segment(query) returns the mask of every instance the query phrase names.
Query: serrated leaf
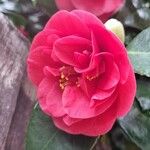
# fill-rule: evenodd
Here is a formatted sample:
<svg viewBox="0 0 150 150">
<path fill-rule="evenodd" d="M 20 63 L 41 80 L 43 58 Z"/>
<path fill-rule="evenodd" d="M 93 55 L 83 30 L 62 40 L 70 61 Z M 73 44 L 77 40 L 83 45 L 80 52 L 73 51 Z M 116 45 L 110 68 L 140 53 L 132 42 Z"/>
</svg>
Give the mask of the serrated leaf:
<svg viewBox="0 0 150 150">
<path fill-rule="evenodd" d="M 141 75 L 146 75 L 144 76 L 150 77 L 150 27 L 144 30 L 134 38 L 128 46 L 127 49 L 128 49 L 128 53 L 134 67 L 135 72 Z"/>
<path fill-rule="evenodd" d="M 28 128 L 26 139 L 26 150 L 89 150 L 91 147 L 95 139 L 96 138 L 92 138 L 84 136 L 71 135 L 63 132 L 64 131 L 61 131 L 55 127 L 51 119 L 42 112 L 39 107 L 36 107 L 33 111 L 30 122 Z"/>
<path fill-rule="evenodd" d="M 143 150 L 149 150 L 150 148 L 150 141 L 149 143 L 150 135 L 150 117 L 149 117 L 140 111 L 140 109 L 136 101 L 132 109 L 128 114 L 128 115 L 123 118 L 119 119 L 119 123 L 122 128 L 125 132 L 130 138 L 133 142 L 134 142 Z"/>
</svg>

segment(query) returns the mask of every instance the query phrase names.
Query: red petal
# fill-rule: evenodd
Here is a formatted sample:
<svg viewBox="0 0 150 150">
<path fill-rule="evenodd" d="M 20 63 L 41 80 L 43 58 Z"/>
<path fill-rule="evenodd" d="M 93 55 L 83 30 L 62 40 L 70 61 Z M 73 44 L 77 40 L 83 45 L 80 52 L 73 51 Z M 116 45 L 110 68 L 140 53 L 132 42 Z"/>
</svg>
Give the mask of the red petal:
<svg viewBox="0 0 150 150">
<path fill-rule="evenodd" d="M 112 54 L 114 58 L 114 60 L 116 63 L 119 69 L 120 75 L 121 73 L 120 77 L 121 83 L 127 82 L 126 81 L 128 77 L 130 66 L 129 59 L 128 61 L 127 51 L 125 47 L 121 42 L 112 32 L 108 31 L 105 28 L 105 30 L 101 28 L 96 27 L 98 26 L 93 26 L 94 33 L 95 37 L 98 37 L 97 40 L 99 44 L 100 49 L 104 51 L 104 52 L 108 52 Z"/>
<path fill-rule="evenodd" d="M 105 89 L 110 89 L 117 85 L 120 80 L 120 73 L 118 69 L 118 67 L 115 63 L 113 57 L 113 55 L 109 53 L 104 53 L 106 52 L 102 53 L 101 52 L 101 56 L 105 64 L 105 73 L 101 74 L 99 78 L 98 88 L 100 89 L 107 90 Z"/>
<path fill-rule="evenodd" d="M 102 135 L 108 132 L 112 127 L 116 119 L 116 104 L 114 103 L 109 110 L 100 115 L 99 116 L 88 119 L 83 119 L 82 121 L 78 121 L 78 122 L 73 124 L 69 126 L 68 126 L 63 122 L 62 118 L 53 118 L 55 125 L 59 128 L 69 133 L 74 134 L 81 134 L 89 136 L 95 136 Z"/>
<path fill-rule="evenodd" d="M 78 64 L 75 64 L 75 52 L 81 52 L 81 54 L 83 50 L 87 50 L 91 48 L 91 42 L 88 40 L 87 39 L 76 36 L 70 35 L 72 36 L 68 36 L 60 39 L 55 42 L 54 46 L 54 50 L 57 57 L 64 63 L 75 66 L 76 65 Z"/>
<path fill-rule="evenodd" d="M 87 26 L 75 15 L 69 12 L 63 10 L 58 12 L 54 15 L 53 15 L 46 25 L 45 28 L 46 29 L 54 29 L 62 33 L 63 33 L 64 36 L 71 35 L 77 35 L 82 37 L 89 38 L 90 36 L 90 32 Z"/>
<path fill-rule="evenodd" d="M 73 118 L 72 118 L 68 116 L 64 116 L 63 119 L 64 123 L 68 126 L 69 126 L 82 120 L 83 119 Z"/>
<path fill-rule="evenodd" d="M 51 52 L 51 50 L 46 47 L 39 47 L 37 48 L 36 48 L 32 51 L 30 52 L 27 60 L 28 64 L 28 75 L 31 80 L 34 84 L 38 85 L 44 77 L 44 75 L 43 70 L 44 66 L 51 64 L 50 58 Z"/>
<path fill-rule="evenodd" d="M 38 47 L 42 46 L 49 47 L 49 48 L 52 47 L 52 41 L 48 40 L 51 38 L 55 36 L 56 38 L 57 35 L 55 34 L 58 34 L 58 31 L 54 30 L 44 30 L 46 31 L 42 31 L 37 34 L 34 38 L 32 42 L 32 44 L 30 50 L 31 51 Z M 55 41 L 54 39 L 53 42 Z"/>
<path fill-rule="evenodd" d="M 84 75 L 81 79 L 80 77 L 79 80 L 80 88 L 84 91 L 82 92 L 86 92 L 84 93 L 89 97 L 87 98 L 91 98 L 91 97 L 93 94 L 93 92 L 94 94 L 97 88 L 97 84 L 98 80 L 96 79 L 90 80 L 92 81 L 88 80 L 87 79 Z"/>
<path fill-rule="evenodd" d="M 47 66 L 44 67 L 44 72 L 45 76 L 49 77 L 49 76 L 53 75 L 54 76 L 60 76 L 60 73 L 59 68 L 54 68 Z"/>
<path fill-rule="evenodd" d="M 93 94 L 92 99 L 93 100 L 99 100 L 97 101 L 102 100 L 103 100 L 109 97 L 114 93 L 115 89 L 116 88 L 111 88 L 113 89 L 105 90 L 106 91 L 98 89 L 97 89 L 95 94 Z"/>
<path fill-rule="evenodd" d="M 92 29 L 92 26 L 95 25 L 100 26 L 98 27 L 104 28 L 104 26 L 102 22 L 99 20 L 101 19 L 99 19 L 94 15 L 86 11 L 80 10 L 73 10 L 71 13 L 75 14 L 79 19 L 91 29 Z"/>
<path fill-rule="evenodd" d="M 85 74 L 83 75 L 85 76 L 89 76 L 90 77 L 94 76 L 98 76 L 105 71 L 104 61 L 103 63 L 101 55 L 104 55 L 100 53 L 98 54 L 97 54 L 93 56 L 92 57 L 90 63 L 88 67 L 84 69 L 78 68 L 76 67 L 74 68 L 76 72 L 81 73 Z"/>
<path fill-rule="evenodd" d="M 38 97 L 40 106 L 42 109 L 46 114 L 51 115 L 55 117 L 59 117 L 64 115 L 65 114 L 63 109 L 62 102 L 62 92 L 59 86 L 59 84 L 58 80 L 52 77 L 48 79 L 46 78 L 43 79 L 38 88 Z"/>
<path fill-rule="evenodd" d="M 115 94 L 103 103 L 99 103 L 101 104 L 96 106 L 98 107 L 91 107 L 91 99 L 88 98 L 83 92 L 80 88 L 76 87 L 72 87 L 66 86 L 62 96 L 63 106 L 66 113 L 72 118 L 80 118 L 84 119 L 92 117 L 97 116 L 107 110 L 112 104 L 116 98 L 116 94 Z"/>
<path fill-rule="evenodd" d="M 86 68 L 88 66 L 90 58 L 88 57 L 90 56 L 77 52 L 75 52 L 74 55 L 75 64 L 80 68 Z"/>
<path fill-rule="evenodd" d="M 132 68 L 130 68 L 130 70 L 128 78 L 126 82 L 127 83 L 121 84 L 118 85 L 119 96 L 117 102 L 118 100 L 118 116 L 120 117 L 124 116 L 128 113 L 131 108 L 134 101 L 135 96 L 136 92 L 136 82 L 134 73 Z"/>
<path fill-rule="evenodd" d="M 70 117 L 75 118 L 88 118 L 96 114 L 94 114 L 94 109 L 91 109 L 90 111 L 90 99 L 88 99 L 88 98 L 80 88 L 76 87 L 74 87 L 66 86 L 62 96 L 63 106 L 66 112 Z"/>
</svg>

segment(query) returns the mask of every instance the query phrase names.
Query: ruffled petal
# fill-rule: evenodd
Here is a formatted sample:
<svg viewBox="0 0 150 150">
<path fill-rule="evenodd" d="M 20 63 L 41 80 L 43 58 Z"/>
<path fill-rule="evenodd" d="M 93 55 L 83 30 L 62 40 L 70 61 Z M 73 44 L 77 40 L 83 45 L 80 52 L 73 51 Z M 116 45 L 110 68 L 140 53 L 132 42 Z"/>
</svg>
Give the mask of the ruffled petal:
<svg viewBox="0 0 150 150">
<path fill-rule="evenodd" d="M 112 127 L 116 119 L 116 106 L 115 102 L 109 109 L 102 114 L 96 117 L 91 118 L 87 119 L 83 119 L 82 121 L 79 121 L 69 126 L 64 123 L 63 118 L 53 118 L 54 122 L 56 126 L 64 131 L 65 131 L 72 134 L 83 134 L 89 136 L 95 136 L 102 135 L 108 132 Z"/>
<path fill-rule="evenodd" d="M 110 89 L 114 87 L 119 83 L 120 79 L 120 73 L 118 67 L 114 61 L 113 55 L 109 53 L 103 52 L 105 53 L 101 53 L 101 56 L 105 64 L 105 72 L 99 76 L 99 79 L 98 88 L 101 89 L 105 90 Z"/>
<path fill-rule="evenodd" d="M 83 92 L 88 96 L 89 100 L 93 94 L 93 92 L 94 94 L 97 88 L 98 82 L 98 80 L 97 79 L 89 80 L 88 80 L 86 76 L 81 76 L 83 77 L 78 79 L 79 81 L 80 88 L 84 91 Z"/>
<path fill-rule="evenodd" d="M 99 103 L 101 104 L 96 106 L 98 107 L 91 107 L 91 99 L 88 98 L 80 88 L 73 86 L 75 87 L 72 87 L 66 86 L 64 91 L 63 94 L 62 98 L 64 110 L 65 110 L 66 114 L 72 118 L 84 119 L 93 117 L 97 116 L 102 113 L 110 107 L 116 98 L 116 94 L 115 94 L 111 97 L 107 98 L 109 99 L 104 102 L 105 103 Z"/>
<path fill-rule="evenodd" d="M 46 31 L 42 31 L 37 34 L 34 38 L 31 45 L 30 50 L 31 51 L 38 47 L 44 46 L 45 47 L 52 48 L 54 42 L 58 37 L 58 35 L 61 34 L 57 31 L 55 30 L 44 30 Z"/>
<path fill-rule="evenodd" d="M 100 74 L 104 73 L 105 69 L 105 64 L 102 60 L 102 57 L 100 56 L 104 55 L 100 53 L 98 54 L 97 54 L 93 56 L 92 57 L 91 59 L 88 67 L 83 69 L 81 68 L 74 67 L 76 68 L 74 68 L 77 73 L 83 73 L 84 76 L 88 78 L 90 78 L 94 77 L 94 78 L 99 76 Z"/>
<path fill-rule="evenodd" d="M 119 84 L 118 87 L 118 93 L 119 91 L 118 96 L 119 94 L 118 98 L 117 102 L 119 103 L 117 105 L 118 109 L 118 117 L 120 117 L 124 116 L 128 113 L 131 108 L 134 101 L 135 96 L 136 92 L 136 82 L 134 73 L 132 68 L 130 68 L 130 70 L 128 78 L 126 82 L 127 83 L 121 84 Z"/>
<path fill-rule="evenodd" d="M 71 11 L 71 13 L 77 16 L 82 22 L 88 26 L 88 28 L 92 29 L 92 26 L 95 25 L 100 26 L 98 27 L 104 28 L 104 24 L 102 23 L 100 19 L 99 19 L 94 15 L 86 11 L 80 10 L 75 10 Z"/>
<path fill-rule="evenodd" d="M 54 78 L 52 77 L 48 79 L 46 78 L 43 79 L 38 88 L 38 97 L 40 106 L 43 111 L 47 114 L 51 116 L 58 117 L 63 116 L 65 113 L 63 109 L 62 102 L 62 92 L 60 86 L 59 88 L 59 83 L 57 78 Z"/>
<path fill-rule="evenodd" d="M 63 119 L 64 123 L 68 126 L 72 126 L 71 125 L 80 121 L 82 121 L 82 119 L 74 118 L 72 118 L 67 115 L 63 117 Z"/>
<path fill-rule="evenodd" d="M 90 32 L 87 26 L 75 15 L 67 11 L 63 10 L 58 12 L 54 15 L 53 15 L 46 25 L 44 29 L 54 29 L 62 33 L 64 37 L 65 36 L 72 35 L 76 35 L 87 38 L 90 38 Z"/>
<path fill-rule="evenodd" d="M 111 96 L 114 92 L 116 88 L 114 88 L 107 90 L 102 90 L 97 88 L 96 92 L 93 94 L 91 99 L 94 100 L 100 101 L 105 99 Z"/>
<path fill-rule="evenodd" d="M 50 77 L 51 75 L 56 76 L 60 76 L 60 68 L 54 68 L 49 66 L 45 66 L 43 72 L 44 70 L 44 74 L 46 77 Z M 56 67 L 56 66 L 55 65 L 55 67 Z"/>
<path fill-rule="evenodd" d="M 120 73 L 120 79 L 121 83 L 125 83 L 128 77 L 130 66 L 129 60 L 127 55 L 127 51 L 123 43 L 110 31 L 108 31 L 105 29 L 100 28 L 96 26 L 93 26 L 93 32 L 95 36 L 95 37 L 99 37 L 97 39 L 98 45 L 99 43 L 99 47 L 103 52 L 107 52 L 112 54 L 117 65 Z"/>
<path fill-rule="evenodd" d="M 92 48 L 91 52 L 87 55 L 89 57 L 86 57 L 90 60 L 86 62 L 87 66 L 88 67 L 81 68 L 83 67 L 75 68 L 75 69 L 78 73 L 82 73 L 90 71 L 94 69 L 95 67 L 96 69 L 101 70 L 103 69 L 97 69 L 100 67 L 99 66 L 99 65 L 101 61 L 101 58 L 99 56 L 100 50 L 97 43 L 96 39 L 92 31 L 91 33 L 91 40 Z M 102 64 L 101 63 L 101 68 L 102 68 Z"/>
<path fill-rule="evenodd" d="M 69 65 L 75 66 L 79 63 L 77 62 L 76 64 L 75 53 L 78 52 L 82 53 L 82 51 L 86 50 L 90 50 L 91 48 L 91 42 L 88 40 L 84 38 L 76 36 L 70 35 L 72 36 L 68 36 L 60 39 L 55 42 L 54 46 L 54 50 L 52 50 L 56 53 L 55 54 L 57 57 L 58 58 L 64 63 L 68 64 Z"/>
<path fill-rule="evenodd" d="M 62 96 L 63 106 L 66 112 L 70 117 L 75 118 L 88 118 L 95 115 L 94 113 L 94 109 L 88 109 L 90 108 L 89 103 L 90 105 L 90 101 L 89 99 L 84 93 L 81 89 L 75 86 L 66 86 Z"/>
<path fill-rule="evenodd" d="M 27 60 L 28 66 L 27 71 L 28 69 L 28 75 L 32 82 L 36 85 L 38 85 L 44 77 L 44 73 L 43 72 L 44 66 L 52 64 L 51 63 L 51 58 L 50 60 L 51 50 L 46 47 L 37 47 L 39 48 L 36 48 L 32 51 L 30 52 Z"/>
</svg>

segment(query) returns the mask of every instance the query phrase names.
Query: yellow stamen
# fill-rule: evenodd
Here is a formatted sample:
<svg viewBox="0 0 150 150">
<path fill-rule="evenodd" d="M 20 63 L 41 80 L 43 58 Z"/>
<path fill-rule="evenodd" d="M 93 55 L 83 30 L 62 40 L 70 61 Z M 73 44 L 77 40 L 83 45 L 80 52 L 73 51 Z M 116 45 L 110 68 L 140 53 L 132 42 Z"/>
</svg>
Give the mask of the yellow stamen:
<svg viewBox="0 0 150 150">
<path fill-rule="evenodd" d="M 91 77 L 87 76 L 86 75 L 87 80 L 91 81 L 99 76 L 98 75 L 92 76 Z"/>
</svg>

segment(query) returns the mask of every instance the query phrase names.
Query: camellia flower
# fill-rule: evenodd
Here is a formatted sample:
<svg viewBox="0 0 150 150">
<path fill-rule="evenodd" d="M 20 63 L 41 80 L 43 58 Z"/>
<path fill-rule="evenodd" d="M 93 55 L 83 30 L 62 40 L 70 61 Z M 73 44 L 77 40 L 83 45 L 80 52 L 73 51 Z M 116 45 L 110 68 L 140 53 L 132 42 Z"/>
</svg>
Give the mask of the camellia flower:
<svg viewBox="0 0 150 150">
<path fill-rule="evenodd" d="M 95 136 L 104 134 L 110 130 L 117 118 L 125 115 L 130 109 L 133 103 L 136 89 L 135 78 L 134 73 L 127 55 L 126 49 L 121 41 L 117 36 L 110 31 L 106 29 L 102 22 L 89 12 L 78 10 L 70 12 L 64 11 L 57 12 L 48 22 L 43 30 L 36 35 L 32 43 L 28 59 L 28 73 L 29 77 L 38 88 L 38 98 L 41 109 L 52 118 L 57 127 L 71 134 L 82 134 L 90 136 Z"/>
<path fill-rule="evenodd" d="M 123 5 L 125 1 L 126 0 L 114 0 L 116 1 L 112 0 L 55 0 L 56 4 L 59 9 L 64 9 L 70 11 L 74 9 L 76 9 L 85 10 L 90 12 L 94 14 L 100 18 L 101 20 L 105 21 L 111 16 L 119 10 Z"/>
</svg>

